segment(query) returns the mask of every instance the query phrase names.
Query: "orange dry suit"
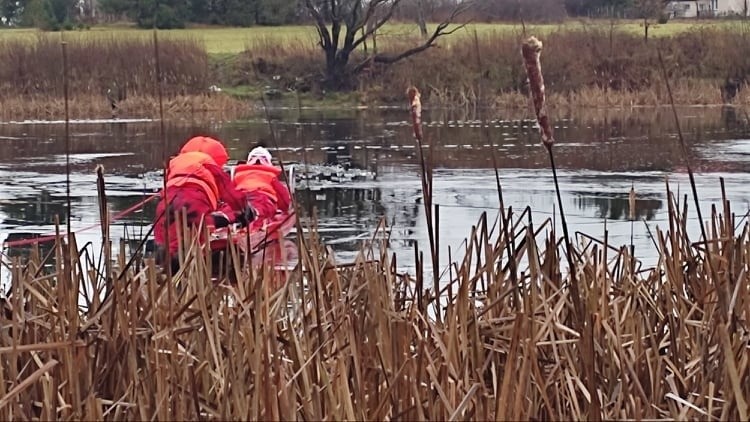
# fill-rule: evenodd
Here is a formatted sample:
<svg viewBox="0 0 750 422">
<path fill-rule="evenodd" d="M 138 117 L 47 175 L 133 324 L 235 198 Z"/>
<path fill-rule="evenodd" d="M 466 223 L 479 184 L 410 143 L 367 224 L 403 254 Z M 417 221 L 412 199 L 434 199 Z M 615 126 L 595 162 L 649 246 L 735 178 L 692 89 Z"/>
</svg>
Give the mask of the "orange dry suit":
<svg viewBox="0 0 750 422">
<path fill-rule="evenodd" d="M 246 193 L 248 201 L 256 212 L 256 215 L 260 218 L 270 218 L 274 216 L 278 210 L 286 211 L 290 208 L 291 197 L 289 192 L 286 187 L 278 178 L 281 173 L 281 169 L 275 166 L 259 164 L 244 164 L 235 167 L 234 182 L 238 189 Z"/>
</svg>

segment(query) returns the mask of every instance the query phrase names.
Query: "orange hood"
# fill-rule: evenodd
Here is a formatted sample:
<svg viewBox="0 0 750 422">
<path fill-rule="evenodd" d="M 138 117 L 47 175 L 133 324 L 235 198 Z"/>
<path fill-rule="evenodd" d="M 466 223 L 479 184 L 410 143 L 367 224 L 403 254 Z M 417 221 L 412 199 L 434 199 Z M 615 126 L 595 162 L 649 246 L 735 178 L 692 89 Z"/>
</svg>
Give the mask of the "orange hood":
<svg viewBox="0 0 750 422">
<path fill-rule="evenodd" d="M 228 162 L 228 154 L 223 144 L 219 141 L 211 137 L 205 136 L 196 136 L 186 142 L 180 151 L 180 153 L 191 152 L 202 152 L 211 156 L 217 165 L 222 167 Z"/>
</svg>

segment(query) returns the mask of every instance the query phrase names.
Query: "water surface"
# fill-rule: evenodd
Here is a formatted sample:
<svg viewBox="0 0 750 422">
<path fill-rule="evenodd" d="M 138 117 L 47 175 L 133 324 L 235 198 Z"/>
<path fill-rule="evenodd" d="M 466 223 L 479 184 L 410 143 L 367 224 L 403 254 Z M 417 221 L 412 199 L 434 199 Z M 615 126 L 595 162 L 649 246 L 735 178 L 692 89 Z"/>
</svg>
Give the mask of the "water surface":
<svg viewBox="0 0 750 422">
<path fill-rule="evenodd" d="M 160 169 L 165 155 L 174 154 L 189 136 L 202 133 L 215 135 L 225 141 L 232 159 L 243 159 L 254 144 L 263 142 L 288 165 L 295 163 L 302 172 L 305 165 L 329 164 L 368 170 L 377 177 L 340 183 L 319 182 L 296 192 L 303 210 L 316 209 L 322 237 L 342 261 L 351 260 L 384 217 L 392 231 L 389 246 L 397 255 L 401 268 L 413 270 L 415 242 L 427 254 L 428 245 L 415 146 L 404 109 L 340 111 L 274 109 L 275 138 L 261 115 L 227 123 L 168 122 L 165 126 L 167 146 L 161 141 L 158 121 L 100 121 L 71 123 L 70 156 L 71 225 L 81 241 L 99 241 L 99 220 L 94 170 L 98 164 L 105 168 L 107 193 L 112 214 L 119 214 L 161 187 Z M 606 227 L 611 245 L 629 245 L 632 236 L 638 256 L 648 265 L 655 264 L 655 249 L 648 230 L 666 229 L 666 179 L 674 192 L 689 193 L 689 185 L 670 109 L 660 109 L 560 112 L 553 116 L 557 141 L 555 149 L 564 207 L 571 230 L 602 238 Z M 548 155 L 540 144 L 537 129 L 527 115 L 492 115 L 481 119 L 452 112 L 426 110 L 425 116 L 428 153 L 434 167 L 434 202 L 440 206 L 439 232 L 441 255 L 446 258 L 449 246 L 454 256 L 483 213 L 494 220 L 500 205 L 494 169 L 496 164 L 505 205 L 519 212 L 530 206 L 537 224 L 550 217 L 561 232 Z M 59 122 L 13 122 L 0 125 L 0 240 L 26 232 L 47 233 L 54 230 L 55 217 L 64 223 L 67 209 L 64 125 Z M 750 209 L 750 138 L 744 112 L 730 108 L 686 108 L 680 110 L 682 128 L 697 177 L 697 186 L 705 216 L 720 199 L 720 178 L 724 178 L 728 195 L 738 219 Z M 155 209 L 153 203 L 118 220 L 111 232 L 118 237 L 140 238 L 147 230 Z M 637 193 L 636 223 L 628 221 L 628 194 L 632 185 Z M 688 228 L 697 240 L 698 222 L 694 214 Z"/>
</svg>

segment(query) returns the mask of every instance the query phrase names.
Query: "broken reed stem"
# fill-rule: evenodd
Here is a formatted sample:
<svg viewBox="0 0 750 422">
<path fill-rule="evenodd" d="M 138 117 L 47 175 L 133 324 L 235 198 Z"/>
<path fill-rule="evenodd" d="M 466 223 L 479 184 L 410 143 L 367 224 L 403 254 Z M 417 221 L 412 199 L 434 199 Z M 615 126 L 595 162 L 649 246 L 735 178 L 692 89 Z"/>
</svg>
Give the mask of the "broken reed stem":
<svg viewBox="0 0 750 422">
<path fill-rule="evenodd" d="M 689 152 L 682 133 L 679 118 L 672 93 L 670 81 L 664 61 L 661 53 L 661 49 L 657 49 L 657 53 L 665 84 L 670 102 L 670 107 L 674 118 L 675 126 L 678 135 L 678 139 L 688 173 L 692 192 L 700 225 L 701 231 L 704 241 L 708 240 L 702 216 L 702 212 L 699 206 L 699 200 L 694 175 L 692 168 Z"/>
<path fill-rule="evenodd" d="M 439 298 L 440 287 L 439 282 L 440 272 L 435 238 L 437 234 L 435 230 L 436 223 L 433 217 L 433 194 L 432 168 L 426 164 L 423 147 L 424 141 L 422 122 L 422 108 L 420 94 L 416 87 L 412 86 L 407 89 L 406 93 L 409 102 L 413 133 L 416 143 L 420 169 L 420 177 L 422 185 L 423 195 L 423 204 L 425 211 L 429 243 L 431 255 L 433 280 L 433 289 L 436 293 L 436 299 L 438 304 L 437 308 L 438 316 L 440 311 Z"/>
<path fill-rule="evenodd" d="M 718 276 L 713 261 L 710 256 L 711 252 L 709 246 L 709 242 L 702 214 L 694 175 L 691 164 L 690 156 L 682 131 L 672 92 L 668 73 L 662 56 L 661 49 L 657 47 L 657 53 L 665 84 L 668 94 L 680 146 L 685 162 L 689 177 L 690 184 L 700 228 L 704 246 L 705 259 L 713 280 L 717 283 L 718 302 L 721 310 L 719 316 L 723 322 L 729 317 L 728 300 L 728 294 L 722 281 Z"/>
<path fill-rule="evenodd" d="M 636 219 L 636 194 L 634 188 L 634 183 L 632 183 L 631 188 L 628 199 L 629 208 L 630 232 L 630 244 L 631 266 L 631 273 L 634 273 L 635 269 L 634 248 L 634 223 Z"/>
<path fill-rule="evenodd" d="M 70 131 L 69 98 L 69 85 L 67 45 L 63 38 L 63 33 L 61 33 L 61 47 L 63 67 L 63 81 L 65 120 L 64 134 L 65 138 L 66 164 L 66 207 L 67 214 L 66 218 L 67 232 L 68 240 L 72 232 L 70 225 L 71 225 L 71 210 L 70 181 Z"/>
<path fill-rule="evenodd" d="M 170 210 L 169 201 L 167 193 L 167 184 L 169 173 L 169 165 L 170 157 L 169 144 L 166 138 L 163 102 L 163 93 L 160 56 L 158 34 L 155 27 L 153 33 L 154 56 L 155 68 L 155 82 L 159 105 L 160 137 L 162 145 L 163 176 L 162 199 L 164 202 L 164 221 L 163 219 L 165 239 L 164 261 L 166 265 L 167 280 L 172 280 L 170 241 L 169 228 L 171 224 L 172 213 Z"/>
<path fill-rule="evenodd" d="M 110 238 L 110 225 L 104 177 L 104 166 L 98 165 L 96 169 L 97 181 L 97 191 L 102 239 L 102 247 L 104 251 L 105 269 L 105 283 L 109 284 L 112 279 L 111 245 Z"/>
</svg>

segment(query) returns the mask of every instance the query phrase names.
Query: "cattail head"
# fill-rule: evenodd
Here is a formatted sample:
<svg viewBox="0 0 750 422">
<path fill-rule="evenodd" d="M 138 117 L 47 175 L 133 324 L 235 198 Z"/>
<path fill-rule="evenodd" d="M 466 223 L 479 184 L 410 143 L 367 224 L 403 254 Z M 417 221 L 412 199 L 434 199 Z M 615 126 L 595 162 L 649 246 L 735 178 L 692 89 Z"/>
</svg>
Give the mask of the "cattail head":
<svg viewBox="0 0 750 422">
<path fill-rule="evenodd" d="M 417 88 L 413 86 L 409 86 L 406 91 L 406 93 L 411 105 L 416 100 L 418 101 L 420 97 L 420 94 Z"/>
<path fill-rule="evenodd" d="M 421 105 L 420 94 L 417 88 L 413 86 L 411 86 L 407 89 L 406 93 L 409 100 L 413 127 L 414 136 L 420 143 L 423 139 L 422 135 L 421 120 Z"/>
<path fill-rule="evenodd" d="M 522 48 L 522 53 L 525 59 L 530 60 L 536 59 L 535 55 L 540 55 L 543 45 L 543 44 L 540 40 L 533 36 L 531 36 L 523 43 Z"/>
<path fill-rule="evenodd" d="M 636 216 L 636 195 L 633 184 L 632 186 L 631 184 L 631 189 L 629 195 L 629 217 L 630 221 L 634 221 Z"/>
<path fill-rule="evenodd" d="M 542 42 L 532 36 L 527 39 L 522 45 L 521 50 L 529 84 L 532 106 L 536 115 L 539 126 L 543 144 L 549 149 L 554 143 L 554 138 L 552 128 L 546 111 L 545 100 L 545 89 L 540 60 L 540 54 L 542 50 Z"/>
</svg>

